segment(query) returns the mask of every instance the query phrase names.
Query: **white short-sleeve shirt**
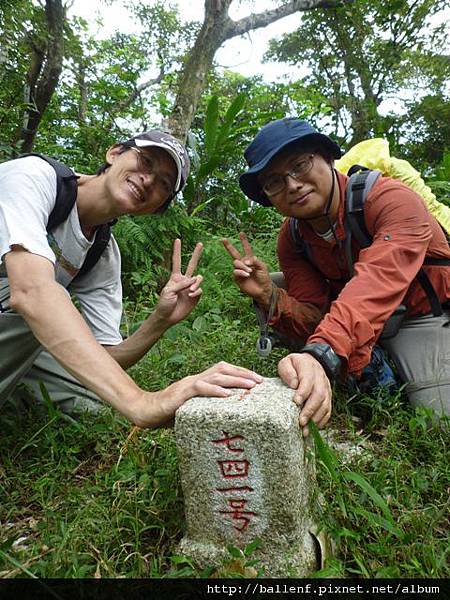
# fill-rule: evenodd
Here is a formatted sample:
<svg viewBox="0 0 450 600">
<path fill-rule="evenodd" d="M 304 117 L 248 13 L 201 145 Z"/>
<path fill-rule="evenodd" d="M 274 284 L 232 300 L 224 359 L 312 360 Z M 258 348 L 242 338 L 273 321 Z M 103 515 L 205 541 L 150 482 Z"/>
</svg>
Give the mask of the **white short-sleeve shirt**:
<svg viewBox="0 0 450 600">
<path fill-rule="evenodd" d="M 46 228 L 49 216 L 55 205 L 56 199 L 56 174 L 52 166 L 39 157 L 29 156 L 0 164 L 0 273 L 5 273 L 4 258 L 13 245 L 19 245 L 28 251 L 46 258 L 54 265 L 56 281 L 71 292 L 78 298 L 82 314 L 99 343 L 106 345 L 114 345 L 123 341 L 119 331 L 122 312 L 122 292 L 120 274 L 120 252 L 115 239 L 111 236 L 110 242 L 97 263 L 89 272 L 72 282 L 81 267 L 93 241 L 86 239 L 81 230 L 76 203 L 66 220 L 48 234 Z"/>
</svg>

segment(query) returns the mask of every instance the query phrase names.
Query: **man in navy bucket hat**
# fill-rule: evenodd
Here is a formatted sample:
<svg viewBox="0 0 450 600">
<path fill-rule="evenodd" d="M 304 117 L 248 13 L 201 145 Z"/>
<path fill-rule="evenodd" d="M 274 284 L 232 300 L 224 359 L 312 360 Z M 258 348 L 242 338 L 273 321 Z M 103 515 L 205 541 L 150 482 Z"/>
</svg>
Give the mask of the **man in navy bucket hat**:
<svg viewBox="0 0 450 600">
<path fill-rule="evenodd" d="M 272 206 L 270 200 L 262 190 L 258 178 L 259 173 L 264 169 L 273 157 L 283 150 L 289 149 L 290 144 L 297 144 L 300 140 L 306 144 L 317 144 L 328 151 L 330 157 L 341 158 L 341 151 L 339 145 L 326 135 L 318 133 L 308 122 L 291 118 L 286 118 L 269 123 L 261 130 L 247 149 L 244 156 L 249 166 L 248 170 L 239 178 L 240 187 L 247 197 L 265 206 Z"/>
<path fill-rule="evenodd" d="M 181 269 L 181 240 L 174 240 L 172 259 L 172 272 L 154 309 L 135 332 L 124 340 L 121 335 L 122 296 L 119 248 L 110 230 L 111 224 L 124 215 L 152 215 L 164 211 L 186 183 L 189 171 L 189 159 L 185 147 L 171 134 L 152 129 L 115 144 L 106 151 L 106 163 L 94 174 L 79 174 L 51 158 L 38 155 L 29 155 L 0 164 L 0 406 L 7 403 L 21 404 L 24 396 L 42 400 L 40 384 L 43 383 L 52 401 L 57 403 L 63 413 L 71 415 L 86 411 L 98 412 L 106 402 L 139 427 L 156 427 L 171 423 L 177 408 L 192 396 L 228 396 L 230 387 L 251 388 L 263 378 L 246 369 L 222 363 L 154 392 L 142 390 L 125 371 L 143 357 L 168 328 L 184 319 L 195 307 L 201 296 L 202 275 L 195 275 L 203 244 L 197 244 L 185 272 Z M 71 298 L 71 294 L 78 301 L 79 313 Z"/>
<path fill-rule="evenodd" d="M 341 150 L 338 144 L 303 120 L 287 118 L 271 122 L 261 129 L 245 152 L 248 169 L 239 179 L 241 189 L 249 199 L 266 207 L 273 207 L 286 218 L 279 232 L 277 251 L 282 273 L 275 285 L 265 264 L 256 257 L 244 233 L 240 234 L 243 254 L 226 239 L 224 245 L 233 259 L 235 281 L 243 293 L 251 297 L 264 317 L 265 334 L 269 325 L 299 349 L 280 360 L 278 367 L 280 378 L 295 390 L 294 400 L 301 408 L 299 422 L 307 436 L 310 419 L 323 428 L 330 418 L 332 409 L 332 385 L 335 380 L 359 379 L 361 374 L 384 364 L 381 348 L 376 345 L 384 330 L 382 345 L 394 360 L 412 405 L 430 407 L 440 414 L 450 414 L 450 362 L 442 362 L 450 347 L 450 315 L 445 305 L 450 298 L 450 268 L 436 264 L 437 259 L 449 263 L 450 253 L 446 238 L 436 219 L 428 212 L 420 196 L 397 180 L 372 174 L 373 184 L 365 199 L 363 215 L 370 241 L 366 247 L 348 233 L 345 204 L 350 178 L 334 169 L 334 160 L 341 157 Z M 415 276 L 422 267 L 436 295 L 440 311 L 431 313 L 429 297 Z M 388 336 L 385 324 L 402 303 L 407 317 Z"/>
</svg>

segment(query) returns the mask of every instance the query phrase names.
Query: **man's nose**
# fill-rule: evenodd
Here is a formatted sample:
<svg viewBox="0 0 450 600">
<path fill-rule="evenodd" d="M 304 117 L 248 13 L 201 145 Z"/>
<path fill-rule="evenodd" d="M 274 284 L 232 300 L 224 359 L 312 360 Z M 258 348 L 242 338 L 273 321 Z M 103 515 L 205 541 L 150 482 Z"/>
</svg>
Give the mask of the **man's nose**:
<svg viewBox="0 0 450 600">
<path fill-rule="evenodd" d="M 302 188 L 303 183 L 295 178 L 289 173 L 286 173 L 284 177 L 285 181 L 286 190 L 289 194 L 289 192 L 294 192 Z"/>
<path fill-rule="evenodd" d="M 142 175 L 141 176 L 144 187 L 147 187 L 152 186 L 155 180 L 155 174 L 152 172 L 144 172 L 140 174 Z"/>
</svg>

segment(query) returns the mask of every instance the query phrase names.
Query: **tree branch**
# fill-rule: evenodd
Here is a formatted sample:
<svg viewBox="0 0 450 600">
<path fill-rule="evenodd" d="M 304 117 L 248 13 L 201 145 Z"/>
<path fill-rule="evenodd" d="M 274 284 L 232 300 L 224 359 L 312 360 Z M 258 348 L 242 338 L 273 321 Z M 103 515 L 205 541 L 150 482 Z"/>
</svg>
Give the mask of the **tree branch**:
<svg viewBox="0 0 450 600">
<path fill-rule="evenodd" d="M 297 11 L 302 11 L 320 7 L 325 7 L 336 4 L 336 0 L 291 0 L 274 9 L 250 16 L 238 21 L 232 21 L 227 13 L 232 0 L 205 0 L 205 18 L 194 45 L 189 53 L 179 80 L 178 91 L 172 111 L 168 121 L 169 128 L 174 135 L 182 140 L 186 139 L 187 132 L 191 124 L 200 97 L 205 86 L 206 77 L 212 66 L 215 53 L 225 40 L 244 34 L 253 29 L 264 27 L 271 23 L 276 21 Z M 340 4 L 353 0 L 341 0 Z"/>
<path fill-rule="evenodd" d="M 111 114 L 109 118 L 103 126 L 104 130 L 110 131 L 115 123 L 115 119 L 116 115 L 120 116 L 121 111 L 122 111 L 129 107 L 136 99 L 140 97 L 142 92 L 146 89 L 161 82 L 165 74 L 164 70 L 162 67 L 157 77 L 156 77 L 146 81 L 135 88 L 131 94 L 126 98 L 111 109 Z"/>
<path fill-rule="evenodd" d="M 157 77 L 151 79 L 137 86 L 133 92 L 124 100 L 118 104 L 115 112 L 118 112 L 126 108 L 132 104 L 141 94 L 144 90 L 148 88 L 161 82 L 165 74 L 163 69 L 161 69 Z"/>
<path fill-rule="evenodd" d="M 345 3 L 348 3 L 354 0 L 291 0 L 291 1 L 277 8 L 265 11 L 261 13 L 253 14 L 238 21 L 233 21 L 228 18 L 227 24 L 222 36 L 223 41 L 233 37 L 242 35 L 252 30 L 265 27 L 275 21 L 299 11 L 305 11 L 318 8 L 327 8 L 339 6 Z"/>
</svg>

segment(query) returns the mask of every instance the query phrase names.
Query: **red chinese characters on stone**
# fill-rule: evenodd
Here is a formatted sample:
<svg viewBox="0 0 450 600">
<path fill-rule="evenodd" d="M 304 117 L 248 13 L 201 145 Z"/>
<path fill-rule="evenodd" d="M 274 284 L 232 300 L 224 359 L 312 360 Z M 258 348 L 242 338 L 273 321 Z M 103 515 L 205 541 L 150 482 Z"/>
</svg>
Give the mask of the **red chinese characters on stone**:
<svg viewBox="0 0 450 600">
<path fill-rule="evenodd" d="M 242 532 L 248 527 L 252 517 L 257 516 L 257 513 L 246 509 L 248 501 L 244 496 L 244 492 L 253 492 L 254 488 L 239 481 L 234 482 L 234 480 L 248 478 L 249 474 L 250 463 L 243 455 L 238 458 L 227 458 L 217 461 L 222 478 L 229 481 L 224 481 L 224 486 L 216 488 L 216 491 L 223 493 L 240 492 L 242 496 L 238 498 L 227 498 L 229 510 L 224 510 L 218 511 L 222 514 L 230 516 L 233 521 L 233 526 L 237 531 Z M 222 431 L 223 437 L 210 442 L 216 445 L 222 445 L 228 452 L 244 454 L 244 450 L 243 443 L 246 439 L 241 435 L 230 435 L 227 431 Z"/>
<path fill-rule="evenodd" d="M 248 492 L 254 491 L 254 488 L 253 488 L 249 486 L 229 486 L 231 487 L 221 488 L 216 488 L 217 491 L 222 492 L 241 491 L 250 491 Z"/>
<path fill-rule="evenodd" d="M 228 432 L 223 431 L 223 438 L 211 441 L 212 443 L 217 444 L 224 444 L 228 450 L 232 452 L 236 452 L 240 453 L 245 450 L 242 448 L 236 448 L 231 445 L 233 441 L 240 440 L 244 440 L 243 436 L 239 435 L 234 436 L 230 436 Z"/>
<path fill-rule="evenodd" d="M 258 515 L 256 512 L 243 510 L 247 503 L 247 499 L 229 499 L 228 503 L 231 509 L 226 511 L 225 510 L 219 511 L 223 514 L 229 514 L 233 520 L 240 522 L 240 526 L 235 524 L 234 528 L 241 532 L 245 530 L 250 522 L 250 517 Z"/>
<path fill-rule="evenodd" d="M 221 473 L 224 478 L 230 478 L 247 477 L 250 463 L 245 459 L 243 460 L 221 460 L 217 461 L 220 467 Z"/>
</svg>

